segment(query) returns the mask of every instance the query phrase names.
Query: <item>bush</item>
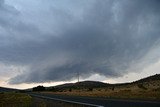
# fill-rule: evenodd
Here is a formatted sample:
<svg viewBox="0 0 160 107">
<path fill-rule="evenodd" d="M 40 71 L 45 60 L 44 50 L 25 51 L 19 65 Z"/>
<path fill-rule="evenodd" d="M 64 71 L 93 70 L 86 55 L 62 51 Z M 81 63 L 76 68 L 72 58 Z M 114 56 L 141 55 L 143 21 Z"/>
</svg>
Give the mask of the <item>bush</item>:
<svg viewBox="0 0 160 107">
<path fill-rule="evenodd" d="M 70 88 L 69 91 L 70 92 L 73 90 Z"/>
<path fill-rule="evenodd" d="M 88 88 L 88 91 L 93 91 L 93 88 Z"/>
<path fill-rule="evenodd" d="M 147 90 L 146 86 L 145 88 L 143 84 L 138 84 L 137 86 L 142 89 L 145 90 Z"/>
<path fill-rule="evenodd" d="M 33 90 L 34 91 L 45 91 L 45 87 L 41 86 L 36 86 L 38 87 L 34 87 Z"/>
<path fill-rule="evenodd" d="M 115 87 L 113 85 L 112 90 L 113 92 Z"/>
</svg>

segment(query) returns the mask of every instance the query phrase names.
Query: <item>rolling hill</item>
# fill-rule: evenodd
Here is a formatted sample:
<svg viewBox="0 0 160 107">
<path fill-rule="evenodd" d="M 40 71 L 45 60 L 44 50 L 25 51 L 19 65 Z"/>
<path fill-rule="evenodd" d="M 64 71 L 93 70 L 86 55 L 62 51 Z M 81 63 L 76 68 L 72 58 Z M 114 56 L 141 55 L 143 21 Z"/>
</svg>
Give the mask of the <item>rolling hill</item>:
<svg viewBox="0 0 160 107">
<path fill-rule="evenodd" d="M 158 100 L 160 100 L 160 74 L 156 74 L 139 80 L 128 83 L 115 84 L 111 84 L 95 81 L 83 81 L 75 83 L 70 83 L 59 85 L 52 87 L 46 87 L 46 92 L 57 94 L 73 95 L 80 96 L 86 96 L 99 97 L 116 98 L 120 98 L 143 99 Z"/>
<path fill-rule="evenodd" d="M 115 87 L 124 86 L 124 87 L 128 85 L 144 84 L 147 84 L 154 85 L 151 83 L 156 82 L 157 82 L 157 85 L 160 85 L 160 74 L 155 74 L 157 75 L 153 75 L 139 80 L 128 83 L 124 83 L 114 84 L 105 83 L 97 81 L 84 81 L 73 83 L 68 83 L 60 85 L 54 86 L 54 88 L 55 88 L 59 90 L 63 90 L 73 88 L 71 89 L 75 89 L 79 88 L 81 89 L 88 88 L 98 88 L 111 87 Z M 53 87 L 48 87 L 45 89 L 49 89 L 53 88 Z"/>
<path fill-rule="evenodd" d="M 55 88 L 65 88 L 63 89 L 70 88 L 76 88 L 74 89 L 79 88 L 100 88 L 108 86 L 109 84 L 97 81 L 80 81 L 82 82 L 70 83 L 64 84 L 55 86 Z"/>
</svg>

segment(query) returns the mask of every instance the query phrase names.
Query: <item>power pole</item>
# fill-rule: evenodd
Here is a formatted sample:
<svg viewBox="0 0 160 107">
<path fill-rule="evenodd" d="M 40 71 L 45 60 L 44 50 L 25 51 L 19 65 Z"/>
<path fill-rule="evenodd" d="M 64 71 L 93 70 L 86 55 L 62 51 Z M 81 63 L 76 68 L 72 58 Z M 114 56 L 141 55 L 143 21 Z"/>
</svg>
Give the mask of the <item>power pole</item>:
<svg viewBox="0 0 160 107">
<path fill-rule="evenodd" d="M 79 70 L 77 74 L 78 78 L 78 84 L 79 82 Z"/>
</svg>

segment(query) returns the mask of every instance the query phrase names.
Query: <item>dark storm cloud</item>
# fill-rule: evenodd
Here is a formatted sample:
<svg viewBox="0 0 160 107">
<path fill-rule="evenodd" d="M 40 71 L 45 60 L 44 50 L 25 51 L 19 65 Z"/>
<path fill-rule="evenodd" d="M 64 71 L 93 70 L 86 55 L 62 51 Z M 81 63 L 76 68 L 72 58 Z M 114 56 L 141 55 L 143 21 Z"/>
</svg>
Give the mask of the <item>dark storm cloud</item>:
<svg viewBox="0 0 160 107">
<path fill-rule="evenodd" d="M 153 0 L 144 0 L 138 1 L 134 0 L 110 0 L 108 1 L 96 1 L 87 8 L 81 15 L 82 19 L 77 20 L 75 16 L 71 13 L 66 11 L 57 11 L 59 12 L 63 12 L 58 14 L 58 20 L 60 25 L 58 25 L 60 30 L 63 29 L 59 35 L 49 34 L 45 34 L 33 24 L 29 24 L 23 23 L 16 18 L 14 20 L 18 22 L 14 26 L 13 30 L 10 34 L 14 34 L 14 40 L 15 41 L 11 40 L 12 44 L 6 41 L 6 45 L 0 47 L 1 51 L 0 57 L 1 61 L 7 63 L 17 65 L 24 65 L 28 68 L 23 72 L 10 80 L 11 84 L 23 83 L 57 81 L 70 80 L 76 77 L 78 71 L 83 78 L 85 78 L 96 73 L 103 75 L 107 77 L 117 77 L 122 76 L 127 73 L 130 66 L 134 66 L 156 45 L 159 45 L 160 35 L 159 37 L 160 29 L 159 31 L 160 23 L 160 14 L 159 1 Z M 55 14 L 55 9 L 51 8 L 50 10 L 51 14 Z M 149 61 L 145 63 L 148 65 L 153 62 Z M 5 26 L 0 23 L 0 24 L 5 30 Z M 65 21 L 69 21 L 64 24 L 64 28 L 63 25 Z M 3 6 L 4 2 L 0 2 Z M 23 37 L 19 37 L 22 33 Z M 53 16 L 53 20 L 54 18 L 57 16 Z M 5 35 L 9 34 L 4 33 Z M 69 22 L 73 24 L 67 23 Z M 12 26 L 12 24 L 8 26 Z"/>
</svg>

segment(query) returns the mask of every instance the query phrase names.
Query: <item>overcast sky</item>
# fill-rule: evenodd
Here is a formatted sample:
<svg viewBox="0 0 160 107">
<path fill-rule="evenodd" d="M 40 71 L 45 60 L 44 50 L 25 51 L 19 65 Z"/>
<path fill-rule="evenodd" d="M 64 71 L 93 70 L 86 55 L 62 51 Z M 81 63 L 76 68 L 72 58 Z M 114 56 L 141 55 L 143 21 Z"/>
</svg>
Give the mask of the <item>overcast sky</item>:
<svg viewBox="0 0 160 107">
<path fill-rule="evenodd" d="M 160 1 L 158 0 L 0 0 L 0 85 L 10 87 L 25 88 L 40 84 L 48 84 L 53 85 L 66 82 L 71 82 L 76 81 L 77 75 L 79 71 L 81 80 L 96 80 L 113 83 L 120 82 L 126 82 L 136 80 L 146 76 L 153 75 L 160 72 Z"/>
</svg>

